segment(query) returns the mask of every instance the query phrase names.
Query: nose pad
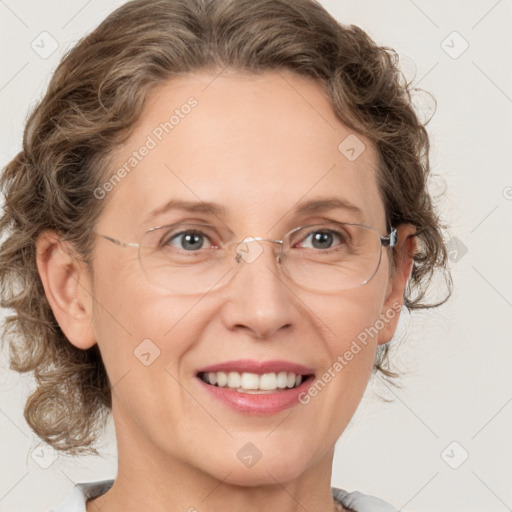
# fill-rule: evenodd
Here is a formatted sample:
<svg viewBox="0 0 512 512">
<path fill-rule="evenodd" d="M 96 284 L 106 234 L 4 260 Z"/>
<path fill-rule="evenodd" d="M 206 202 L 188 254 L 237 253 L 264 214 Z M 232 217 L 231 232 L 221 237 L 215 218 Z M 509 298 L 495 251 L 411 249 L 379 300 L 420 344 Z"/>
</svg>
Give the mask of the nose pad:
<svg viewBox="0 0 512 512">
<path fill-rule="evenodd" d="M 263 246 L 257 242 L 264 240 L 258 237 L 246 237 L 236 248 L 237 257 L 236 255 L 235 260 L 239 264 L 242 260 L 246 263 L 252 263 L 257 260 L 263 252 Z"/>
<path fill-rule="evenodd" d="M 242 260 L 246 263 L 252 263 L 258 259 L 263 252 L 264 248 L 258 241 L 266 241 L 273 244 L 278 242 L 269 239 L 265 239 L 258 237 L 246 237 L 236 248 L 236 254 L 235 261 L 239 264 Z M 276 255 L 277 263 L 282 263 L 281 252 Z M 272 244 L 269 249 L 271 249 L 274 254 L 274 247 Z M 281 248 L 279 245 L 279 252 Z"/>
<path fill-rule="evenodd" d="M 264 245 L 259 242 L 269 242 L 268 247 L 272 254 L 272 257 L 278 265 L 277 272 L 273 271 L 268 265 L 268 262 L 263 262 L 264 265 L 277 276 L 277 275 L 283 273 L 288 276 L 288 272 L 284 265 L 285 255 L 282 254 L 282 242 L 277 240 L 269 239 L 258 237 L 247 237 L 236 246 L 234 259 L 235 263 L 234 272 L 230 277 L 229 282 L 240 269 L 241 265 L 236 265 L 243 262 L 251 264 L 257 261 L 264 252 Z M 278 247 L 273 246 L 278 243 Z"/>
</svg>

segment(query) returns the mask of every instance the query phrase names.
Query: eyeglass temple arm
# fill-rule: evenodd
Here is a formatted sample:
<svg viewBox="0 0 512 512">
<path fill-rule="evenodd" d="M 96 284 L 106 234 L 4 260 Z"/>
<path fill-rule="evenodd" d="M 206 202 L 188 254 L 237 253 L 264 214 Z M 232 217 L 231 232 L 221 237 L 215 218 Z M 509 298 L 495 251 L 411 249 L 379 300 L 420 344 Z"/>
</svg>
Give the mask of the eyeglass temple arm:
<svg viewBox="0 0 512 512">
<path fill-rule="evenodd" d="M 126 243 L 113 238 L 96 232 L 92 230 L 92 233 L 109 241 L 121 247 L 137 247 L 140 245 L 137 243 Z"/>
</svg>

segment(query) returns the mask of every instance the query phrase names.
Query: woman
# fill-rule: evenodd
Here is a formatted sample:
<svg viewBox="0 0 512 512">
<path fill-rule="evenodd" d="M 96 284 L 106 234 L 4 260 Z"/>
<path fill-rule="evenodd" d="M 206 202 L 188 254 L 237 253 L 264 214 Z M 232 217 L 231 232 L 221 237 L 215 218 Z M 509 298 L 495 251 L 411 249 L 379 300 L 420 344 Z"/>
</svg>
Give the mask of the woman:
<svg viewBox="0 0 512 512">
<path fill-rule="evenodd" d="M 4 169 L 1 184 L 6 201 L 0 228 L 7 235 L 0 252 L 2 305 L 17 312 L 6 322 L 14 369 L 35 372 L 38 386 L 26 404 L 25 417 L 38 436 L 57 449 L 73 453 L 95 453 L 94 441 L 111 409 L 116 430 L 119 469 L 115 480 L 82 484 L 54 511 L 333 510 L 377 511 L 396 510 L 379 498 L 329 487 L 335 443 L 353 416 L 373 371 L 393 378 L 386 365 L 387 345 L 395 333 L 401 309 L 428 307 L 425 294 L 434 271 L 445 268 L 446 254 L 440 227 L 426 187 L 429 170 L 427 133 L 413 109 L 393 51 L 377 46 L 359 27 L 341 25 L 313 0 L 136 0 L 121 6 L 62 60 L 43 99 L 28 121 L 22 151 Z"/>
</svg>

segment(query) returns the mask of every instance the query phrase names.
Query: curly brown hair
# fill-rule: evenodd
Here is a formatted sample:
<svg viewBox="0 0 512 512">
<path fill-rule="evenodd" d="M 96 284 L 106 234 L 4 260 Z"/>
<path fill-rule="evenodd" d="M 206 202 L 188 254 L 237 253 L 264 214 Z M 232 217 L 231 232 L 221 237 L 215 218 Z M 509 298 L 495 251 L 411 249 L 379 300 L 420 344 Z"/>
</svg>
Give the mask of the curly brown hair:
<svg viewBox="0 0 512 512">
<path fill-rule="evenodd" d="M 432 307 L 445 301 L 451 290 L 442 227 L 427 189 L 429 174 L 429 137 L 412 104 L 411 87 L 399 70 L 396 51 L 378 46 L 360 27 L 341 25 L 315 0 L 134 0 L 122 5 L 65 56 L 54 73 L 46 93 L 27 120 L 22 149 L 3 170 L 0 185 L 5 198 L 4 213 L 0 220 L 0 235 L 6 236 L 0 248 L 0 272 L 1 306 L 15 312 L 6 318 L 3 339 L 9 341 L 11 368 L 19 372 L 34 371 L 37 387 L 25 405 L 25 419 L 38 436 L 55 448 L 73 454 L 98 452 L 93 446 L 111 409 L 110 383 L 97 345 L 87 350 L 78 349 L 67 340 L 54 317 L 37 270 L 35 241 L 44 230 L 54 230 L 70 245 L 82 262 L 89 264 L 94 241 L 90 232 L 107 201 L 98 201 L 93 193 L 109 173 L 109 155 L 126 139 L 142 111 L 149 92 L 158 85 L 191 71 L 230 68 L 252 73 L 284 69 L 312 78 L 324 86 L 330 97 L 333 110 L 342 123 L 371 140 L 380 156 L 378 180 L 389 225 L 411 224 L 416 227 L 417 250 L 404 302 L 409 309 Z M 429 304 L 425 292 L 439 270 L 449 285 L 445 299 Z M 374 369 L 392 380 L 397 374 L 389 370 L 388 343 L 378 350 Z"/>
</svg>

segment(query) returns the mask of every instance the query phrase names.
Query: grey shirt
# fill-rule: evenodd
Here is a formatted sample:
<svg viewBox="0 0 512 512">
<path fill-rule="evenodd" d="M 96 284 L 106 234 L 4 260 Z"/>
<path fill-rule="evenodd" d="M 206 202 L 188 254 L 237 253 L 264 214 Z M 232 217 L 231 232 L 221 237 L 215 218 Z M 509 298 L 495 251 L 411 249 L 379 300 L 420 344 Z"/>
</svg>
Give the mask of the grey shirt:
<svg viewBox="0 0 512 512">
<path fill-rule="evenodd" d="M 59 505 L 48 512 L 86 512 L 86 500 L 95 498 L 105 493 L 112 487 L 114 480 L 103 480 L 103 481 L 80 483 L 76 484 L 71 494 Z M 339 501 L 345 508 L 355 512 L 398 512 L 398 510 L 383 500 L 373 496 L 364 494 L 357 491 L 350 492 L 337 488 L 332 488 L 332 494 L 335 500 Z"/>
</svg>

